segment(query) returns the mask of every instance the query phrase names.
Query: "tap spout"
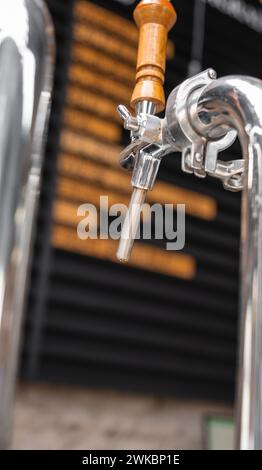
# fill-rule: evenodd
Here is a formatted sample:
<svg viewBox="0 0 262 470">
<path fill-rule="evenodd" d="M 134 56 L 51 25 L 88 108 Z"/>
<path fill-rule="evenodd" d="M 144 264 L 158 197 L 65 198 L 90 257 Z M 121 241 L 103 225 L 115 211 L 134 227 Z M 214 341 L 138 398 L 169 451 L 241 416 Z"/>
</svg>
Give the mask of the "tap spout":
<svg viewBox="0 0 262 470">
<path fill-rule="evenodd" d="M 146 199 L 147 191 L 152 190 L 153 189 L 158 172 L 162 157 L 170 150 L 169 144 L 160 146 L 156 145 L 149 145 L 144 149 L 139 151 L 136 157 L 131 182 L 134 189 L 133 192 L 121 232 L 119 247 L 116 255 L 119 261 L 124 262 L 128 261 L 130 257 L 132 248 L 135 240 L 140 222 L 140 217 L 142 209 Z"/>
<path fill-rule="evenodd" d="M 116 255 L 119 261 L 123 262 L 127 262 L 129 260 L 134 242 L 138 229 L 140 222 L 140 216 L 143 205 L 146 199 L 147 190 L 144 189 L 134 188 L 127 213 L 125 218 L 121 234 L 118 250 Z"/>
</svg>

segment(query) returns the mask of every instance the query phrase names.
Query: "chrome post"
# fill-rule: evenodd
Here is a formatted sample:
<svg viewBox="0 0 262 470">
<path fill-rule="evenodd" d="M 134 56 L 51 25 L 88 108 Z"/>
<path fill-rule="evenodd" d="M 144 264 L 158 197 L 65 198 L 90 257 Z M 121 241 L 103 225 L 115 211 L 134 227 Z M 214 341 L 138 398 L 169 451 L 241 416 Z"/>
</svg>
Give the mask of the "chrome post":
<svg viewBox="0 0 262 470">
<path fill-rule="evenodd" d="M 202 88 L 194 89 L 181 106 L 187 108 L 190 123 L 183 121 L 183 113 L 177 115 L 179 123 L 187 137 L 191 139 L 191 148 L 187 142 L 182 145 L 184 170 L 202 177 L 208 174 L 220 178 L 225 188 L 234 191 L 243 189 L 242 206 L 241 253 L 241 306 L 237 401 L 236 446 L 241 449 L 262 449 L 262 301 L 261 297 L 262 279 L 262 81 L 248 77 L 232 76 L 213 80 Z M 226 148 L 230 142 L 231 128 L 237 131 L 242 149 L 243 159 L 225 163 L 217 161 L 217 151 L 222 150 L 225 142 Z M 174 118 L 169 120 L 173 136 L 179 136 L 177 122 Z M 168 105 L 167 112 L 171 113 L 174 108 L 174 100 L 179 98 L 177 93 Z M 196 154 L 198 150 L 200 156 L 197 167 Z M 221 141 L 215 141 L 220 135 Z"/>
<path fill-rule="evenodd" d="M 0 448 L 4 449 L 9 446 L 15 388 L 22 324 L 23 310 L 25 298 L 36 208 L 38 199 L 42 164 L 43 147 L 47 121 L 49 113 L 53 77 L 54 55 L 55 48 L 52 21 L 42 0 L 9 0 L 0 2 L 0 225 L 1 229 L 0 246 Z"/>
<path fill-rule="evenodd" d="M 262 81 L 251 77 L 233 76 L 217 79 L 214 69 L 210 69 L 190 78 L 173 90 L 167 101 L 165 119 L 153 118 L 148 114 L 138 115 L 136 119 L 136 137 L 120 156 L 120 164 L 127 169 L 133 168 L 132 185 L 145 190 L 151 190 L 156 178 L 161 158 L 168 154 L 178 151 L 182 153 L 182 170 L 201 178 L 209 175 L 221 180 L 225 189 L 232 191 L 243 191 L 242 206 L 241 253 L 241 306 L 239 360 L 238 368 L 237 415 L 237 447 L 241 449 L 262 449 Z M 242 149 L 242 158 L 226 162 L 218 159 L 219 153 L 231 145 L 238 134 Z M 124 233 L 125 239 L 120 241 L 120 251 L 128 254 L 121 259 L 128 260 L 133 240 L 127 240 L 129 232 L 124 224 Z M 139 221 L 139 214 L 135 212 L 135 220 Z M 128 122 L 132 119 L 129 115 Z"/>
</svg>

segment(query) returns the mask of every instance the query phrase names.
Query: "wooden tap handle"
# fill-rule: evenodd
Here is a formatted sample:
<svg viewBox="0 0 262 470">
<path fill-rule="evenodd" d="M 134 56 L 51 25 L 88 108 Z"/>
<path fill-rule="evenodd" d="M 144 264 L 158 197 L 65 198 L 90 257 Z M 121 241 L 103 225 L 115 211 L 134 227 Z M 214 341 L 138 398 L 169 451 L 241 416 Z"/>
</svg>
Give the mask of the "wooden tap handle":
<svg viewBox="0 0 262 470">
<path fill-rule="evenodd" d="M 176 13 L 174 8 L 169 0 L 142 0 L 137 6 L 134 12 L 134 18 L 139 30 L 139 42 L 135 86 L 131 100 L 131 105 L 134 109 L 138 102 L 146 100 L 154 102 L 157 108 L 157 113 L 165 108 L 165 96 L 163 87 L 166 61 L 167 35 L 170 30 L 176 22 Z"/>
</svg>

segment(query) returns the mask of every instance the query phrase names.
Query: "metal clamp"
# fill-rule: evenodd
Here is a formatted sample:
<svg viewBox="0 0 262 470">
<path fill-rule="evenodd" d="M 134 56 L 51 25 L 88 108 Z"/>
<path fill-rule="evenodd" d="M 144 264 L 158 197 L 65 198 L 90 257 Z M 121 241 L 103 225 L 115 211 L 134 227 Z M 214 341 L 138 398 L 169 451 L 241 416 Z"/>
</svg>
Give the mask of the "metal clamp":
<svg viewBox="0 0 262 470">
<path fill-rule="evenodd" d="M 204 159 L 206 144 L 206 139 L 200 136 L 196 131 L 191 123 L 188 114 L 188 99 L 191 94 L 197 90 L 201 93 L 204 87 L 210 84 L 216 77 L 216 73 L 213 69 L 209 69 L 187 80 L 180 85 L 177 92 L 176 101 L 177 102 L 175 110 L 176 116 L 181 129 L 186 139 L 186 143 L 182 149 L 182 171 L 189 173 L 194 173 L 196 176 L 204 178 L 206 174 L 204 167 Z"/>
<path fill-rule="evenodd" d="M 171 114 L 175 114 L 175 128 L 176 133 L 179 125 L 180 138 L 176 150 L 182 151 L 182 170 L 187 173 L 193 174 L 201 178 L 203 178 L 209 175 L 221 180 L 225 189 L 232 191 L 240 191 L 243 187 L 244 160 L 239 160 L 224 162 L 218 160 L 218 154 L 232 145 L 237 136 L 237 132 L 232 129 L 228 131 L 220 138 L 216 140 L 209 140 L 198 132 L 195 120 L 198 120 L 197 109 L 198 98 L 202 93 L 204 88 L 216 79 L 216 73 L 213 69 L 209 69 L 191 78 L 190 78 L 183 83 L 175 90 L 174 95 L 170 94 L 170 101 L 167 105 L 167 120 Z M 191 112 L 193 108 L 194 120 L 189 113 L 189 103 L 194 95 L 194 100 L 190 104 Z M 173 131 L 174 143 L 174 148 L 176 145 L 176 135 Z M 167 126 L 171 128 L 172 134 L 172 124 Z"/>
<path fill-rule="evenodd" d="M 224 150 L 233 144 L 237 136 L 237 132 L 233 129 L 227 133 L 224 138 L 217 141 L 209 142 L 206 147 L 205 158 L 205 170 L 208 175 L 212 176 L 221 180 L 223 184 L 224 188 L 230 191 L 235 192 L 239 191 L 243 189 L 243 176 L 245 168 L 244 159 L 239 159 L 231 161 L 225 162 L 218 160 L 218 153 Z"/>
</svg>

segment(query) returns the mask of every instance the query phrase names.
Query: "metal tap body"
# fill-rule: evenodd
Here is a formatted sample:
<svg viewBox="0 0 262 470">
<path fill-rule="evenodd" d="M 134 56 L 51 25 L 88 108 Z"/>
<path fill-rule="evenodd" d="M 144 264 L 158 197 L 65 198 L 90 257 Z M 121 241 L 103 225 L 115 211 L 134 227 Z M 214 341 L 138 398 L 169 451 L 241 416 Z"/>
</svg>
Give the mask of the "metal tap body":
<svg viewBox="0 0 262 470">
<path fill-rule="evenodd" d="M 232 191 L 243 190 L 242 203 L 241 256 L 241 334 L 239 351 L 237 405 L 237 447 L 243 449 L 262 449 L 262 223 L 262 81 L 254 78 L 242 76 L 232 76 L 216 79 L 216 74 L 212 68 L 185 81 L 172 92 L 167 101 L 165 119 L 147 114 L 139 114 L 136 118 L 137 128 L 132 134 L 131 144 L 121 153 L 120 162 L 124 168 L 133 168 L 132 185 L 145 191 L 152 189 L 161 160 L 165 155 L 175 152 L 182 152 L 182 171 L 204 178 L 207 174 L 220 179 L 225 189 Z M 219 161 L 218 154 L 231 145 L 238 135 L 242 150 L 242 157 L 229 162 Z M 126 240 L 126 236 L 120 240 L 119 252 L 123 259 L 128 259 L 134 239 Z M 129 207 L 129 221 L 132 211 Z M 135 223 L 139 223 L 138 216 Z M 124 233 L 128 233 L 127 226 Z"/>
</svg>

